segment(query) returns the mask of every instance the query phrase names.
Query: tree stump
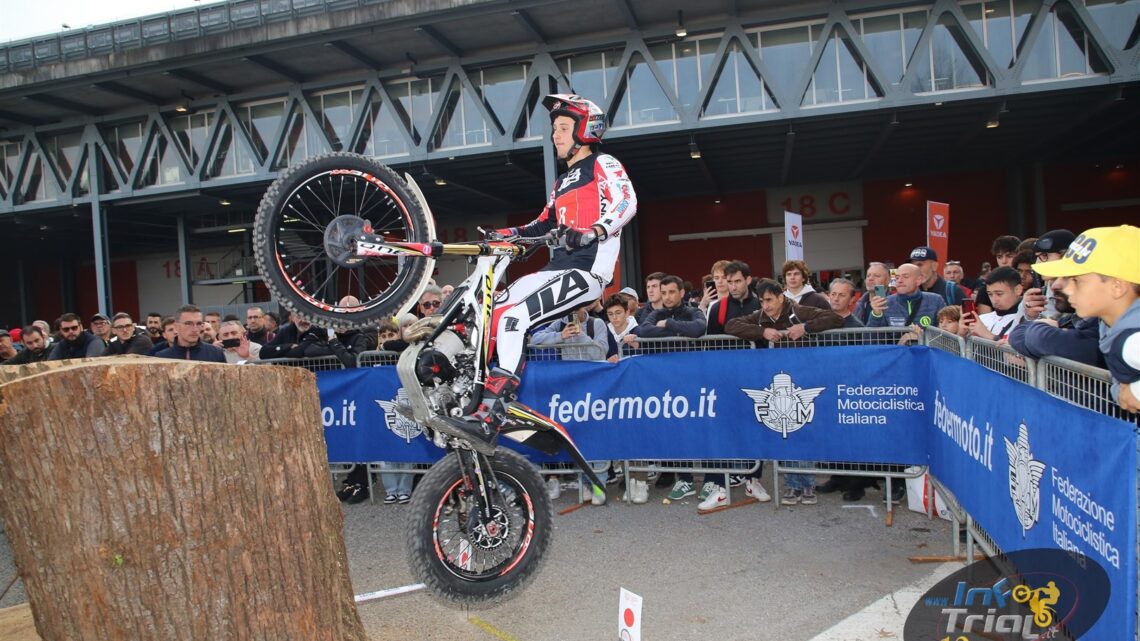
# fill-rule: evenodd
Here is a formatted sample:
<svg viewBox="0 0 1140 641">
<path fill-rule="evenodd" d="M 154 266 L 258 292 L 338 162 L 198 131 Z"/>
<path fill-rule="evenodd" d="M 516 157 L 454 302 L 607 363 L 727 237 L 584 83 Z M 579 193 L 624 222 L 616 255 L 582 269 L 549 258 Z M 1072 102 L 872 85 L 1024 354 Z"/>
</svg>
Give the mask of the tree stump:
<svg viewBox="0 0 1140 641">
<path fill-rule="evenodd" d="M 224 365 L 123 357 L 0 368 L 0 511 L 42 640 L 141 641 L 354 641 L 366 639 L 353 599 L 343 535 L 343 517 L 330 485 L 314 375 L 299 368 Z"/>
</svg>

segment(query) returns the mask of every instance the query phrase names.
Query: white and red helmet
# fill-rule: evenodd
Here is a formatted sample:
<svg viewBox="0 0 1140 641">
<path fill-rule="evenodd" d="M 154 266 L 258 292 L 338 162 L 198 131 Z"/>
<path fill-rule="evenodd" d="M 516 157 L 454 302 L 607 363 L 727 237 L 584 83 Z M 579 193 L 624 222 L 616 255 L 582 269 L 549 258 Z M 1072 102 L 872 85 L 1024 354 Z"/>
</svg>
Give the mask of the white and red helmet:
<svg viewBox="0 0 1140 641">
<path fill-rule="evenodd" d="M 566 116 L 572 118 L 575 122 L 573 137 L 577 145 L 596 145 L 602 143 L 602 138 L 607 128 L 605 113 L 593 102 L 580 96 L 572 94 L 552 94 L 544 97 L 543 104 L 549 111 L 552 120 L 558 116 Z"/>
</svg>

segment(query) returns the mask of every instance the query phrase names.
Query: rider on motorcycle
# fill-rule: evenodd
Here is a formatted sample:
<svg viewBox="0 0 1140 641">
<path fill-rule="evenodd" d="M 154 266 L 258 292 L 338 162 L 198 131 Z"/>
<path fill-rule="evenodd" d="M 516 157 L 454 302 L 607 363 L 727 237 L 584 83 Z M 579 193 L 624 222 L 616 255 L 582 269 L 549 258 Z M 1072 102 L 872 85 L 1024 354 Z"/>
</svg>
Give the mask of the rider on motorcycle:
<svg viewBox="0 0 1140 641">
<path fill-rule="evenodd" d="M 555 249 L 551 260 L 543 269 L 516 280 L 495 309 L 497 318 L 493 329 L 497 344 L 498 364 L 485 379 L 481 404 L 468 416 L 446 420 L 480 450 L 493 450 L 493 442 L 505 417 L 506 404 L 514 398 L 524 357 L 524 343 L 530 327 L 558 318 L 599 298 L 612 277 L 620 246 L 620 229 L 634 217 L 637 207 L 636 195 L 626 171 L 618 160 L 597 150 L 607 126 L 605 115 L 595 103 L 577 95 L 554 94 L 545 97 L 542 104 L 550 111 L 553 142 L 558 159 L 566 163 L 566 171 L 557 178 L 549 201 L 536 219 L 523 227 L 498 229 L 496 235 L 535 237 L 559 228 L 566 245 Z"/>
</svg>

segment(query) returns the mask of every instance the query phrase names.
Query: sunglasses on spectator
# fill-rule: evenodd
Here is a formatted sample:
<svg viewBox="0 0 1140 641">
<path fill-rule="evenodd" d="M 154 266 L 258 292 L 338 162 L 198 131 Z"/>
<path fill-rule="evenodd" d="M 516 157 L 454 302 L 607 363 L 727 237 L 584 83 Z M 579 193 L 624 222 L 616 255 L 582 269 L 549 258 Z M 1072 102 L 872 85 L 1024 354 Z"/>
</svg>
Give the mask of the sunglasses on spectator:
<svg viewBox="0 0 1140 641">
<path fill-rule="evenodd" d="M 80 331 L 80 325 L 74 326 L 66 326 L 68 327 L 61 326 L 59 331 L 67 333 L 70 332 L 75 332 Z"/>
<path fill-rule="evenodd" d="M 121 325 L 115 325 L 114 324 L 113 329 L 117 330 L 128 329 L 133 327 L 133 325 L 131 324 L 123 324 Z"/>
<path fill-rule="evenodd" d="M 441 306 L 441 301 L 428 301 L 420 303 L 423 308 L 437 308 Z"/>
</svg>

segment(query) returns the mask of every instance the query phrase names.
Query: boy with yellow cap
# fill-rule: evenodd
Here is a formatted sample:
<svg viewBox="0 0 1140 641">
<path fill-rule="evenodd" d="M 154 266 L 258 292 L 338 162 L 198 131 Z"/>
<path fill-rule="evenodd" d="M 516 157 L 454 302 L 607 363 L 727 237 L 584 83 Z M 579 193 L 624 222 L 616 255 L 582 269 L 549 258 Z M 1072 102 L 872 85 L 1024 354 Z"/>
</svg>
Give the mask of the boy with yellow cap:
<svg viewBox="0 0 1140 641">
<path fill-rule="evenodd" d="M 1081 317 L 1100 319 L 1099 346 L 1104 355 L 1113 378 L 1112 394 L 1122 408 L 1135 412 L 1140 411 L 1140 301 L 1140 228 L 1128 224 L 1117 227 L 1092 228 L 1082 233 L 1071 244 L 1061 260 L 1035 264 L 1033 268 L 1043 276 L 1059 279 L 1053 283 L 1053 290 L 1062 290 L 1068 295 L 1070 303 Z"/>
</svg>

